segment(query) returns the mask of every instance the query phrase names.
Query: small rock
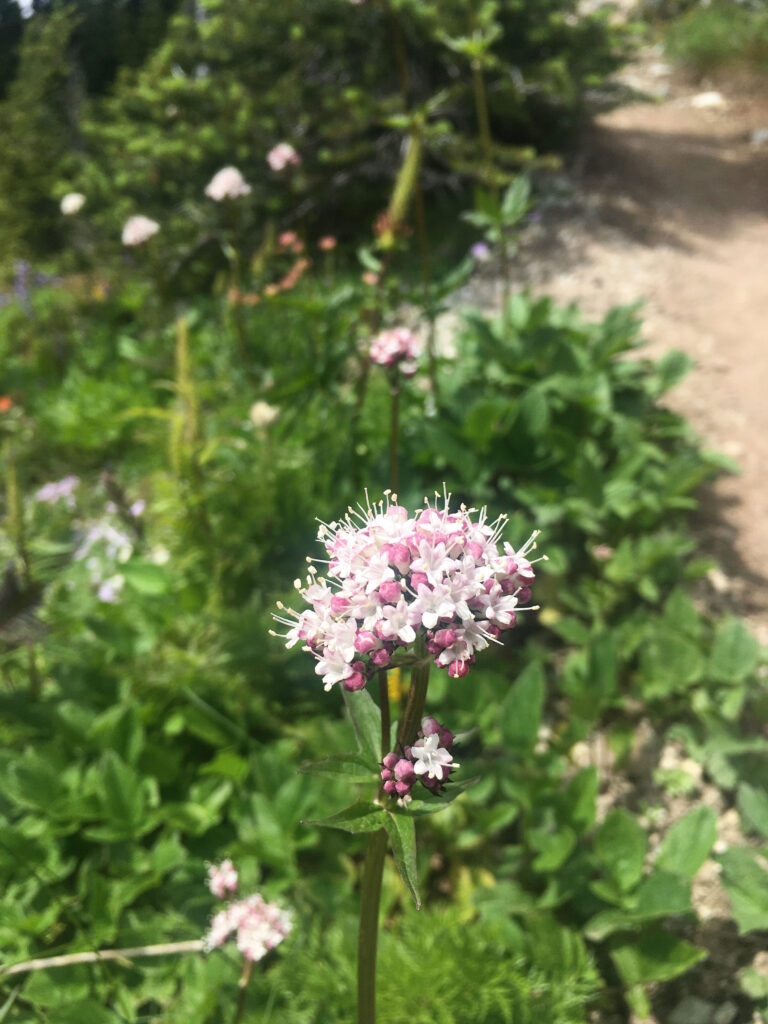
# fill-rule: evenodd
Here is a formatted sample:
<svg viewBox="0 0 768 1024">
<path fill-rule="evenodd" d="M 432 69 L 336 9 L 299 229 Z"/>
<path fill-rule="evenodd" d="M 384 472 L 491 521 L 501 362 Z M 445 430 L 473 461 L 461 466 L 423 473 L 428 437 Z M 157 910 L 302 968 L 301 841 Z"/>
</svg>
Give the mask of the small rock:
<svg viewBox="0 0 768 1024">
<path fill-rule="evenodd" d="M 690 101 L 692 107 L 699 109 L 723 109 L 726 105 L 726 101 L 722 94 L 716 91 L 710 91 L 694 95 Z"/>
<path fill-rule="evenodd" d="M 757 129 L 752 132 L 750 138 L 752 145 L 759 146 L 768 143 L 768 128 L 760 128 L 762 129 Z"/>
<path fill-rule="evenodd" d="M 671 65 L 664 63 L 654 63 L 649 66 L 648 69 L 649 74 L 653 77 L 664 77 L 670 75 L 672 71 Z"/>
<path fill-rule="evenodd" d="M 694 996 L 686 996 L 675 1008 L 669 1016 L 669 1024 L 713 1024 L 715 1009 L 713 1004 Z"/>
<path fill-rule="evenodd" d="M 738 1008 L 735 1003 L 728 1001 L 717 1008 L 714 1015 L 712 1024 L 731 1024 L 738 1012 Z"/>
<path fill-rule="evenodd" d="M 707 579 L 714 591 L 721 594 L 726 593 L 731 590 L 731 582 L 724 572 L 719 567 L 714 567 L 707 572 Z"/>
</svg>

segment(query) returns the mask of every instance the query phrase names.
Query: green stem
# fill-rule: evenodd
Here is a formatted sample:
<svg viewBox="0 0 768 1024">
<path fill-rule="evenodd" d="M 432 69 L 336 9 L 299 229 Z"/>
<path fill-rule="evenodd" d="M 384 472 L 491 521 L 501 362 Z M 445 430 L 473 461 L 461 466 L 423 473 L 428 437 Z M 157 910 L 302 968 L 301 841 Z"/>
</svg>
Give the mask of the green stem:
<svg viewBox="0 0 768 1024">
<path fill-rule="evenodd" d="M 420 636 L 417 640 L 415 648 L 416 655 L 421 661 L 412 667 L 411 682 L 405 709 L 398 732 L 398 748 L 412 745 L 416 738 L 424 713 L 431 663 L 427 655 L 424 638 Z"/>
<path fill-rule="evenodd" d="M 378 674 L 381 720 L 381 738 L 382 758 L 390 752 L 391 732 L 390 709 L 389 692 L 388 687 L 387 670 L 383 669 Z"/>
<path fill-rule="evenodd" d="M 384 862 L 388 839 L 387 832 L 382 828 L 370 836 L 367 846 L 362 878 L 360 920 L 358 947 L 358 1024 L 375 1024 L 376 1014 L 376 965 L 379 909 Z"/>
<path fill-rule="evenodd" d="M 391 397 L 389 451 L 389 486 L 396 495 L 399 487 L 399 416 L 400 394 L 400 381 L 398 371 L 396 367 L 392 370 L 391 379 Z"/>
<path fill-rule="evenodd" d="M 244 959 L 242 973 L 238 985 L 238 996 L 233 1019 L 232 1024 L 240 1024 L 244 1010 L 247 991 L 248 986 L 253 972 L 254 964 L 253 960 Z"/>
</svg>

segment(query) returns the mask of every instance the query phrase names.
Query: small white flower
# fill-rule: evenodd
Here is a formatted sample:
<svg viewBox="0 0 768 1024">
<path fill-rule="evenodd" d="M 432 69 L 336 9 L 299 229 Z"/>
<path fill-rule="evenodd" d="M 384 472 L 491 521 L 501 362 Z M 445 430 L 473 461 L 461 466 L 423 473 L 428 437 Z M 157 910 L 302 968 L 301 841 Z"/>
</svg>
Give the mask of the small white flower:
<svg viewBox="0 0 768 1024">
<path fill-rule="evenodd" d="M 411 748 L 411 756 L 414 762 L 414 772 L 418 775 L 426 775 L 430 778 L 436 778 L 439 782 L 449 774 L 448 769 L 460 767 L 457 763 L 453 762 L 451 753 L 447 749 L 439 747 L 439 737 L 437 733 L 432 734 L 416 741 Z"/>
<path fill-rule="evenodd" d="M 250 407 L 249 417 L 251 422 L 256 429 L 261 429 L 269 426 L 280 416 L 280 409 L 264 401 L 259 400 Z"/>
<path fill-rule="evenodd" d="M 251 191 L 251 186 L 247 183 L 238 169 L 233 166 L 226 166 L 216 173 L 205 189 L 205 195 L 217 202 L 227 199 L 232 199 L 248 195 Z"/>
<path fill-rule="evenodd" d="M 67 194 L 61 199 L 60 206 L 61 213 L 67 216 L 76 214 L 82 209 L 86 201 L 85 195 L 76 192 Z"/>
<path fill-rule="evenodd" d="M 157 233 L 160 227 L 157 222 L 143 215 L 136 215 L 129 218 L 124 225 L 122 232 L 122 242 L 125 246 L 132 247 L 142 244 L 147 241 Z"/>
</svg>

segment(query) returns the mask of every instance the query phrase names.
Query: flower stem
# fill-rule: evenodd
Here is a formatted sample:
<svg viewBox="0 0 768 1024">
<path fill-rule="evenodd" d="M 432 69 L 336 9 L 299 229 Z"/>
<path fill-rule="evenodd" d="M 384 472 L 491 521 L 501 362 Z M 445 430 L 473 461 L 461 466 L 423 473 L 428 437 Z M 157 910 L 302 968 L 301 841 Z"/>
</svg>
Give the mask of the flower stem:
<svg viewBox="0 0 768 1024">
<path fill-rule="evenodd" d="M 411 674 L 411 683 L 403 716 L 398 732 L 398 748 L 412 745 L 415 740 L 424 712 L 431 664 L 427 656 L 424 638 L 420 636 L 416 640 L 415 650 L 420 662 L 413 666 Z"/>
<path fill-rule="evenodd" d="M 390 706 L 388 680 L 388 673 L 386 669 L 382 669 L 378 674 L 380 703 L 381 725 L 381 736 L 382 758 L 386 756 L 390 751 L 390 735 L 391 731 L 390 714 Z"/>
<path fill-rule="evenodd" d="M 400 381 L 398 369 L 394 367 L 391 378 L 391 397 L 389 451 L 389 485 L 393 492 L 397 493 L 399 486 L 399 418 L 400 390 Z"/>
<path fill-rule="evenodd" d="M 249 959 L 244 959 L 242 973 L 238 983 L 238 996 L 232 1024 L 240 1024 L 245 1006 L 245 1002 L 248 986 L 253 972 L 254 962 Z"/>
<path fill-rule="evenodd" d="M 367 846 L 362 878 L 361 895 L 360 924 L 358 946 L 358 1024 L 375 1024 L 376 1014 L 376 965 L 379 909 L 384 861 L 387 847 L 388 835 L 383 828 L 371 834 Z"/>
</svg>

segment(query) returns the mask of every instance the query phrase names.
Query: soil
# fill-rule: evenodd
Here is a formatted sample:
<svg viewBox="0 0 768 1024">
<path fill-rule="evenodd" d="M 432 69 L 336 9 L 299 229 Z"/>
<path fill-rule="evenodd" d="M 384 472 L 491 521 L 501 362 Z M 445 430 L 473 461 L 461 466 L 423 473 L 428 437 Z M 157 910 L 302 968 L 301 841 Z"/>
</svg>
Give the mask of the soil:
<svg viewBox="0 0 768 1024">
<path fill-rule="evenodd" d="M 611 306 L 643 299 L 645 353 L 655 358 L 672 349 L 681 349 L 696 361 L 695 368 L 665 401 L 688 418 L 706 445 L 738 461 L 741 475 L 725 475 L 706 493 L 698 526 L 705 549 L 721 567 L 712 573 L 702 599 L 747 618 L 762 643 L 768 641 L 768 260 L 768 82 L 691 83 L 673 72 L 658 52 L 648 48 L 622 78 L 624 87 L 645 96 L 600 116 L 565 170 L 544 183 L 550 196 L 524 233 L 514 266 L 517 283 L 565 302 L 576 302 L 588 317 L 601 317 Z M 485 282 L 489 301 L 497 291 L 491 278 Z"/>
</svg>

